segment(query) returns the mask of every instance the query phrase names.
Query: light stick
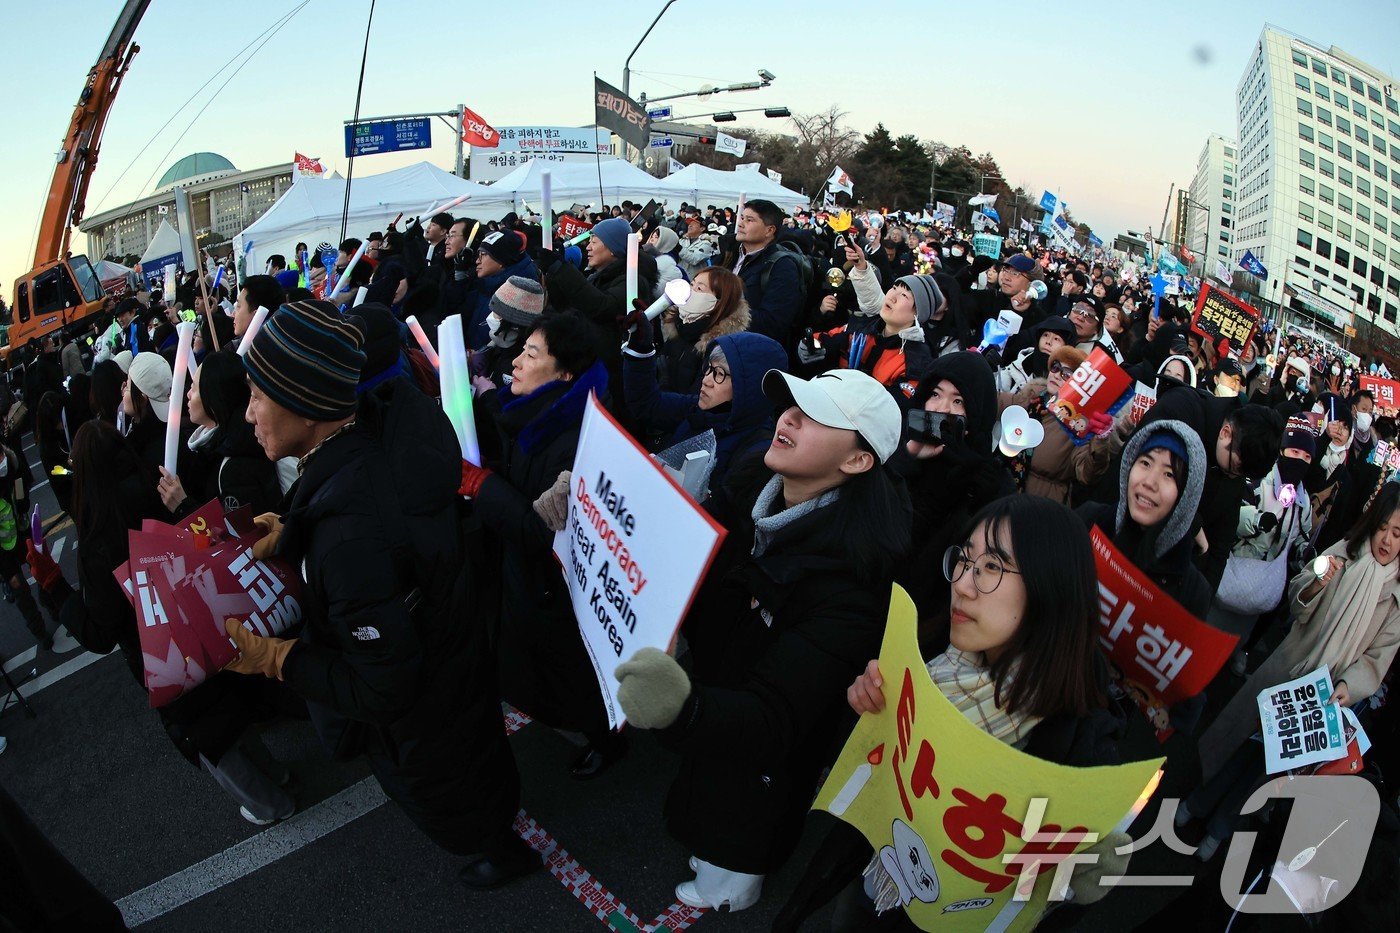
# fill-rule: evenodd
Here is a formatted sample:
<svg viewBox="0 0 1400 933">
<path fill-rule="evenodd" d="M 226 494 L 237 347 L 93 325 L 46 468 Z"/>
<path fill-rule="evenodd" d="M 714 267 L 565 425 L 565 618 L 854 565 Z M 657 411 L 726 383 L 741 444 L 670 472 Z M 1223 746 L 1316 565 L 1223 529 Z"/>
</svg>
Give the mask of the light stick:
<svg viewBox="0 0 1400 933">
<path fill-rule="evenodd" d="M 368 249 L 368 240 L 362 241 L 334 287 L 327 295 L 327 300 L 334 303 L 333 299 L 341 291 L 343 286 L 349 283 L 351 274 Z"/>
<path fill-rule="evenodd" d="M 472 195 L 462 195 L 441 205 L 425 214 L 418 217 L 417 219 L 420 226 L 426 224 L 434 216 L 468 200 Z"/>
<path fill-rule="evenodd" d="M 464 246 L 471 247 L 480 228 L 480 221 L 475 221 L 467 238 Z"/>
<path fill-rule="evenodd" d="M 266 307 L 259 307 L 254 314 L 240 342 L 236 352 L 241 356 L 246 356 L 252 344 L 253 339 L 271 311 Z"/>
<path fill-rule="evenodd" d="M 746 193 L 741 191 L 739 195 L 738 208 L 736 215 L 736 223 L 737 225 L 738 214 L 742 214 L 743 211 L 746 205 Z"/>
<path fill-rule="evenodd" d="M 630 314 L 638 295 L 638 256 L 640 244 L 640 235 L 634 232 L 628 234 L 626 252 L 626 303 L 623 314 Z"/>
<path fill-rule="evenodd" d="M 439 357 L 428 338 L 421 324 L 416 317 L 411 315 L 406 320 L 407 326 L 424 354 L 435 369 L 441 370 Z"/>
<path fill-rule="evenodd" d="M 658 298 L 646 309 L 645 314 L 648 321 L 653 321 L 663 313 L 670 306 L 679 306 L 683 304 L 689 299 L 692 290 L 690 284 L 682 279 L 674 279 L 666 285 L 662 296 Z"/>
<path fill-rule="evenodd" d="M 440 372 L 443 407 L 457 435 L 464 459 L 479 466 L 481 458 L 474 420 L 471 384 L 460 315 L 452 315 L 445 319 L 439 327 Z"/>
<path fill-rule="evenodd" d="M 177 350 L 169 401 L 164 456 L 164 466 L 168 473 L 175 475 L 181 423 L 182 404 L 193 338 L 196 325 L 190 322 L 183 322 L 176 326 L 178 337 Z"/>
<path fill-rule="evenodd" d="M 547 170 L 543 170 L 540 177 L 542 206 L 542 246 L 544 250 L 553 250 L 552 190 L 551 173 Z"/>
<path fill-rule="evenodd" d="M 592 229 L 587 229 L 563 242 L 565 247 L 577 245 L 587 239 L 592 235 Z"/>
</svg>

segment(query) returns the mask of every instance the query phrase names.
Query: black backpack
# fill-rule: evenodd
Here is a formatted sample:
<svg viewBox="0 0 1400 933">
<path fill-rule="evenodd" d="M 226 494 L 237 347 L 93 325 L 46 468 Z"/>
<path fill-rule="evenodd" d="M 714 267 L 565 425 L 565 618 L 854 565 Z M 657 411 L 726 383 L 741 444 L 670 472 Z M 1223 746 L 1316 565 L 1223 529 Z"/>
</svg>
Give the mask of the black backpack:
<svg viewBox="0 0 1400 933">
<path fill-rule="evenodd" d="M 823 296 L 821 290 L 814 287 L 817 274 L 817 260 L 801 251 L 796 244 L 789 241 L 777 241 L 775 248 L 763 262 L 760 277 L 760 290 L 766 293 L 772 269 L 777 262 L 790 259 L 797 264 L 800 298 L 800 310 L 796 319 L 799 323 L 811 320 L 814 309 L 819 306 Z"/>
</svg>

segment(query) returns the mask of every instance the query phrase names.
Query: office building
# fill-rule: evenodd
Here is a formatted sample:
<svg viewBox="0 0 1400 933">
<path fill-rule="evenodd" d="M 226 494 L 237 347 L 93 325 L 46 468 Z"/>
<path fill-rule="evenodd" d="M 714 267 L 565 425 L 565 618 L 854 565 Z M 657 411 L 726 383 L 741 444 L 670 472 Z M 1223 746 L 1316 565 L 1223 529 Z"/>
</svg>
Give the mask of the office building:
<svg viewBox="0 0 1400 933">
<path fill-rule="evenodd" d="M 1236 142 L 1213 133 L 1205 142 L 1200 153 L 1195 174 L 1189 188 L 1179 202 L 1184 221 L 1181 226 L 1181 242 L 1197 255 L 1207 274 L 1215 273 L 1217 259 L 1232 267 L 1237 264 L 1232 261 L 1230 247 L 1233 229 L 1233 207 L 1236 166 Z"/>
</svg>

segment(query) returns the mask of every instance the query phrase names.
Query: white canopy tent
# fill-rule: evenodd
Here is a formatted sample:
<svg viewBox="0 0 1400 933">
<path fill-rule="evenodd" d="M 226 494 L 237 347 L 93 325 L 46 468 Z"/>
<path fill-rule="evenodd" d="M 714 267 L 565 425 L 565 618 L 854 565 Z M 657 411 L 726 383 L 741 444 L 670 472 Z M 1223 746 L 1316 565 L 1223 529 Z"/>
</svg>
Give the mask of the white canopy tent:
<svg viewBox="0 0 1400 933">
<path fill-rule="evenodd" d="M 693 206 L 704 207 L 708 205 L 725 206 L 737 205 L 741 192 L 748 199 L 768 199 L 787 211 L 810 207 L 810 197 L 785 188 L 760 171 L 747 170 L 725 171 L 693 164 L 661 181 L 661 185 L 669 201 L 683 201 Z"/>
<path fill-rule="evenodd" d="M 458 196 L 469 195 L 469 199 L 452 209 L 452 213 L 484 220 L 500 219 L 513 208 L 510 197 L 503 198 L 492 189 L 460 178 L 424 161 L 397 170 L 356 178 L 352 183 L 347 235 L 362 237 L 374 230 L 382 230 L 401 212 L 407 217 L 418 215 Z M 243 255 L 248 243 L 246 269 L 249 273 L 260 272 L 269 256 L 280 253 L 290 259 L 299 240 L 313 247 L 320 242 L 339 243 L 346 184 L 343 178 L 303 177 L 298 180 L 270 209 L 234 239 L 235 255 Z"/>
<path fill-rule="evenodd" d="M 167 219 L 162 219 L 138 264 L 142 275 L 148 287 L 163 280 L 165 267 L 181 263 L 182 251 L 179 234 Z"/>
<path fill-rule="evenodd" d="M 596 162 L 564 163 L 532 159 L 491 184 L 489 188 L 499 196 L 512 198 L 515 212 L 523 214 L 527 205 L 534 213 L 542 210 L 540 177 L 547 170 L 551 177 L 551 208 L 556 213 L 568 209 L 573 202 L 592 205 L 591 210 L 601 210 L 600 196 L 604 204 L 615 205 L 624 200 L 661 200 L 666 196 L 663 181 L 620 159 L 606 158 Z"/>
</svg>

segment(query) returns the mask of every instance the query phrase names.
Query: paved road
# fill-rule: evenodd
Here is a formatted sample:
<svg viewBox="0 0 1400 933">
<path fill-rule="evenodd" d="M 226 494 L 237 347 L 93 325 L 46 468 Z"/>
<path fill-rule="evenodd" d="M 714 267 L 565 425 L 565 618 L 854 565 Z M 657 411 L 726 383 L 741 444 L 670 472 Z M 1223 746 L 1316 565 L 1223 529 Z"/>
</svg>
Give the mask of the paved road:
<svg viewBox="0 0 1400 933">
<path fill-rule="evenodd" d="M 0 759 L 0 781 L 70 860 L 121 907 L 129 922 L 154 931 L 248 929 L 588 931 L 608 929 L 572 891 L 591 874 L 619 904 L 610 926 L 621 931 L 647 926 L 674 905 L 673 886 L 685 878 L 686 852 L 665 834 L 659 814 L 676 759 L 644 733 L 634 733 L 630 755 L 592 783 L 577 783 L 566 776 L 573 749 L 559 734 L 529 723 L 511 739 L 524 780 L 525 830 L 540 848 L 561 847 L 550 859 L 558 875 L 542 871 L 497 892 L 471 893 L 455 881 L 456 861 L 433 846 L 382 796 L 362 761 L 338 764 L 327 758 L 306 722 L 279 723 L 264 735 L 271 750 L 291 766 L 299 783 L 297 817 L 262 830 L 243 821 L 227 797 L 176 752 L 118 656 L 97 657 L 77 649 L 58 656 L 37 651 L 14 606 L 0 603 L 0 653 L 18 673 L 38 672 L 24 689 L 39 716 L 32 720 L 12 707 L 0 721 L 11 747 Z M 810 831 L 797 857 L 769 882 L 759 906 L 738 914 L 708 913 L 693 921 L 697 931 L 766 930 L 792 888 L 814 841 Z M 1098 907 L 1056 925 L 1079 929 L 1126 929 L 1148 918 L 1176 891 L 1116 891 Z M 57 513 L 45 486 L 36 493 L 56 530 L 49 541 L 66 540 L 60 563 L 74 581 L 72 530 Z M 1190 871 L 1195 861 L 1150 850 L 1135 858 L 1134 871 Z M 826 929 L 823 913 L 803 929 Z"/>
</svg>

